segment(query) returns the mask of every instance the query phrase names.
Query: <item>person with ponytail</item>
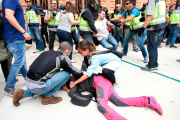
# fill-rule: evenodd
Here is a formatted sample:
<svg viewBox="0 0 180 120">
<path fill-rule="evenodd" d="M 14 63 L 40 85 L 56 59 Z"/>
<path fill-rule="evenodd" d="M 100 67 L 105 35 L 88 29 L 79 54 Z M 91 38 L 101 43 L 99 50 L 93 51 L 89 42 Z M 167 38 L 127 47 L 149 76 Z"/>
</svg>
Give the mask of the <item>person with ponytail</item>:
<svg viewBox="0 0 180 120">
<path fill-rule="evenodd" d="M 73 88 L 76 84 L 80 83 L 91 76 L 98 66 L 102 66 L 102 75 L 112 83 L 114 88 L 117 93 L 119 92 L 119 87 L 116 81 L 114 73 L 118 71 L 121 65 L 121 59 L 114 54 L 112 53 L 107 53 L 99 55 L 95 54 L 101 51 L 108 50 L 104 48 L 96 48 L 95 44 L 91 43 L 90 42 L 86 40 L 82 40 L 79 44 L 78 46 L 78 50 L 80 54 L 84 57 L 89 56 L 88 63 L 89 65 L 85 74 L 80 78 L 74 82 L 71 82 L 70 84 L 70 88 Z"/>
</svg>

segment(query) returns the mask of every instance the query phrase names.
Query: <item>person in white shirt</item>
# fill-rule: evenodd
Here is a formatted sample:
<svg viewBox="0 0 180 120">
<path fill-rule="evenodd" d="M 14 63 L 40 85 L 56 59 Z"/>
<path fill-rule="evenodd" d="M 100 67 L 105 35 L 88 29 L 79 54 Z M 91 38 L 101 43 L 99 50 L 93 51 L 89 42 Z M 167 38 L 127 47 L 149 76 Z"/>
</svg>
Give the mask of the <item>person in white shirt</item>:
<svg viewBox="0 0 180 120">
<path fill-rule="evenodd" d="M 107 20 L 105 17 L 105 11 L 106 10 L 102 9 L 98 11 L 98 18 L 96 22 L 95 20 L 95 26 L 98 32 L 97 34 L 93 34 L 94 37 L 98 37 L 97 38 L 102 46 L 106 48 L 110 48 L 111 47 L 110 44 L 112 45 L 114 50 L 117 50 L 118 46 L 118 44 L 114 37 L 110 34 L 107 28 L 107 25 L 109 25 L 114 27 L 115 26 L 108 21 Z"/>
</svg>

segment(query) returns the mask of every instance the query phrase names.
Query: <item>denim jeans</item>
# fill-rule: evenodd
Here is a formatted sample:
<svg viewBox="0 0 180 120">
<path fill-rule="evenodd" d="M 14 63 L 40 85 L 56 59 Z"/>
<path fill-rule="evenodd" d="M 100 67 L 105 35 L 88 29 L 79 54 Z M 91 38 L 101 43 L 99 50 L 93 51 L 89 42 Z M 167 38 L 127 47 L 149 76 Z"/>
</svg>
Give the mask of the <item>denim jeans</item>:
<svg viewBox="0 0 180 120">
<path fill-rule="evenodd" d="M 132 41 L 133 49 L 137 49 L 138 47 L 136 41 L 136 36 L 134 35 L 131 39 Z M 122 28 L 124 29 L 124 38 L 125 38 L 130 29 L 131 28 L 126 27 Z"/>
<path fill-rule="evenodd" d="M 85 31 L 81 31 L 80 29 L 80 34 L 83 39 L 87 40 L 91 43 L 94 43 L 92 36 L 93 33 L 91 32 Z"/>
<path fill-rule="evenodd" d="M 176 38 L 179 32 L 180 32 L 180 28 L 178 28 L 176 25 L 173 25 L 168 28 L 170 29 L 170 33 L 166 42 L 166 45 L 168 45 L 170 41 L 171 40 L 171 43 L 170 46 L 174 46 L 174 44 L 176 40 Z M 172 39 L 172 40 L 171 40 Z"/>
<path fill-rule="evenodd" d="M 147 29 L 145 29 L 142 35 L 142 42 L 144 45 L 144 43 L 147 38 Z"/>
<path fill-rule="evenodd" d="M 35 41 L 36 45 L 36 49 L 42 51 L 44 51 L 44 44 L 43 40 L 41 36 L 41 30 L 40 32 L 37 26 L 29 26 L 29 29 L 31 33 L 33 38 Z"/>
<path fill-rule="evenodd" d="M 71 33 L 63 30 L 57 29 L 57 35 L 60 43 L 64 41 L 66 41 L 70 43 L 72 47 L 73 48 L 73 44 L 72 37 Z M 73 50 L 72 48 L 72 51 L 69 57 L 70 59 L 71 60 L 72 60 L 72 56 Z"/>
<path fill-rule="evenodd" d="M 114 37 L 109 34 L 108 37 L 108 39 L 107 40 L 103 39 L 99 41 L 102 46 L 106 48 L 110 48 L 111 46 L 110 47 L 109 42 L 113 47 L 114 50 L 117 51 L 118 45 L 118 44 Z"/>
<path fill-rule="evenodd" d="M 152 31 L 148 30 L 147 33 L 147 48 L 149 55 L 149 59 L 148 66 L 150 69 L 153 68 L 158 67 L 158 51 L 157 47 L 158 49 L 158 44 L 161 39 L 162 33 L 163 35 L 164 30 L 154 30 Z"/>
<path fill-rule="evenodd" d="M 119 38 L 122 46 L 123 46 L 124 41 L 123 32 L 122 34 L 122 29 L 119 28 L 121 27 L 115 26 L 114 31 L 115 38 L 117 42 L 118 44 L 119 42 Z"/>
<path fill-rule="evenodd" d="M 47 80 L 46 83 L 46 87 L 42 88 L 41 88 L 37 91 L 33 90 L 35 89 L 30 90 L 32 89 L 26 89 L 24 92 L 23 98 L 24 96 L 24 98 L 29 97 L 33 97 L 35 95 L 42 95 L 48 97 L 52 97 L 52 95 L 56 92 L 66 83 L 70 76 L 70 73 L 69 73 L 65 71 L 60 71 L 56 73 L 52 76 L 52 78 Z"/>
<path fill-rule="evenodd" d="M 137 44 L 141 51 L 144 58 L 148 57 L 147 56 L 147 53 L 145 48 L 142 42 L 142 36 L 140 37 L 138 36 L 138 32 L 136 31 L 132 31 L 130 29 L 126 36 L 124 42 L 124 54 L 126 55 L 128 51 L 128 44 L 130 39 L 135 35 L 136 36 L 136 40 Z"/>
<path fill-rule="evenodd" d="M 27 73 L 27 69 L 25 64 L 26 58 L 26 49 L 24 40 L 15 40 L 17 41 L 9 42 L 8 41 L 7 46 L 9 50 L 13 55 L 14 59 L 14 61 L 13 65 L 12 65 L 10 70 L 9 73 L 7 80 L 7 82 L 5 88 L 13 88 L 15 86 L 16 82 L 16 77 L 19 71 L 21 71 L 22 74 L 25 79 Z"/>
</svg>

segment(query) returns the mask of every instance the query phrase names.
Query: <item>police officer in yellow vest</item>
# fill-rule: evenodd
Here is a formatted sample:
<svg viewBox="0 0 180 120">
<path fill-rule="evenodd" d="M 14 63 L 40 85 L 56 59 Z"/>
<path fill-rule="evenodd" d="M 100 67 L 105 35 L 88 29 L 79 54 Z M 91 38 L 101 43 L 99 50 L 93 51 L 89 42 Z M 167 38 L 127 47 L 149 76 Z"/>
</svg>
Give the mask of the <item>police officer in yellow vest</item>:
<svg viewBox="0 0 180 120">
<path fill-rule="evenodd" d="M 166 42 L 166 46 L 167 44 L 168 46 L 171 39 L 170 48 L 176 48 L 178 47 L 174 46 L 174 44 L 176 40 L 176 38 L 180 31 L 180 1 L 177 5 L 177 9 L 171 12 L 170 11 L 169 17 L 170 15 L 170 20 L 169 25 L 170 33 Z"/>
<path fill-rule="evenodd" d="M 124 45 L 123 46 L 124 39 L 122 31 L 122 29 L 120 29 L 121 23 L 119 20 L 118 20 L 111 22 L 115 25 L 114 32 L 115 38 L 118 44 L 120 41 L 121 43 L 122 48 Z M 123 12 L 121 9 L 121 5 L 119 4 L 117 4 L 116 7 L 114 15 L 114 19 L 115 18 L 121 15 Z"/>
<path fill-rule="evenodd" d="M 49 37 L 50 38 L 49 45 L 49 50 L 53 50 L 54 46 L 55 37 L 58 25 L 60 24 L 61 12 L 61 10 L 59 9 L 57 9 L 57 0 L 51 0 L 51 9 L 49 9 L 46 13 L 44 21 L 46 23 L 48 23 Z"/>
<path fill-rule="evenodd" d="M 32 4 L 30 0 L 24 0 L 29 2 L 25 2 L 27 3 L 26 13 L 27 21 L 27 26 L 26 28 L 28 32 L 28 26 L 30 31 L 32 35 L 32 36 L 36 43 L 36 51 L 32 53 L 43 52 L 44 50 L 44 45 L 43 40 L 41 36 L 41 18 L 39 9 L 36 6 L 32 5 Z"/>
<path fill-rule="evenodd" d="M 161 40 L 161 37 L 163 33 L 166 26 L 166 21 L 165 17 L 166 13 L 166 5 L 165 0 L 149 0 L 148 3 L 147 7 L 146 5 L 145 18 L 146 16 L 145 23 L 143 25 L 143 29 L 142 27 L 138 34 L 140 37 L 141 35 L 144 31 L 145 28 L 147 28 L 147 47 L 149 55 L 149 61 L 146 67 L 141 67 L 142 70 L 147 71 L 153 71 L 158 69 L 158 52 L 157 50 L 159 41 Z"/>
<path fill-rule="evenodd" d="M 83 9 L 82 10 L 79 17 L 80 22 L 79 27 L 80 25 L 79 29 L 80 27 L 80 34 L 83 39 L 87 40 L 92 43 L 94 43 L 92 36 L 94 32 L 95 33 L 97 34 L 98 31 L 97 30 L 94 24 L 95 24 L 95 21 L 98 17 L 98 11 L 97 11 L 99 8 L 99 2 L 96 0 L 88 0 L 88 2 L 87 6 Z M 87 69 L 87 67 L 84 61 L 83 62 L 81 69 L 82 71 L 86 71 Z"/>
<path fill-rule="evenodd" d="M 118 17 L 112 19 L 109 21 L 112 21 L 120 19 L 125 18 L 125 17 L 127 13 L 129 17 L 126 18 L 128 19 L 122 20 L 121 19 L 121 23 L 124 23 L 129 22 L 130 26 L 130 29 L 126 36 L 124 40 L 124 56 L 126 56 L 128 51 L 128 43 L 131 38 L 135 35 L 136 36 L 136 40 L 137 44 L 141 51 L 144 59 L 144 63 L 148 62 L 148 59 L 146 50 L 142 42 L 142 36 L 139 37 L 138 35 L 138 31 L 142 28 L 143 24 L 143 23 L 138 20 L 142 17 L 141 16 L 140 11 L 135 7 L 134 6 L 134 0 L 126 0 L 126 7 L 127 11 L 124 11 L 123 14 Z"/>
</svg>

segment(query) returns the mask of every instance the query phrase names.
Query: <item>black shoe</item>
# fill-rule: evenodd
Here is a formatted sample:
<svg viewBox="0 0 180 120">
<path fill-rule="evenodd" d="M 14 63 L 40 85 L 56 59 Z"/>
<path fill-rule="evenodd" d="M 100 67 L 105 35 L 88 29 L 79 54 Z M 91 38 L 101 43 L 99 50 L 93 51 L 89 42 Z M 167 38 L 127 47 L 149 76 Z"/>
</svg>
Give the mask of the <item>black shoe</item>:
<svg viewBox="0 0 180 120">
<path fill-rule="evenodd" d="M 6 88 L 8 89 L 4 88 L 4 92 L 9 95 L 12 96 L 14 95 L 15 90 L 14 86 L 13 88 Z"/>
<path fill-rule="evenodd" d="M 81 71 L 87 71 L 87 67 L 83 67 L 82 66 Z"/>
<path fill-rule="evenodd" d="M 175 46 L 170 46 L 170 48 L 178 48 Z"/>
</svg>

